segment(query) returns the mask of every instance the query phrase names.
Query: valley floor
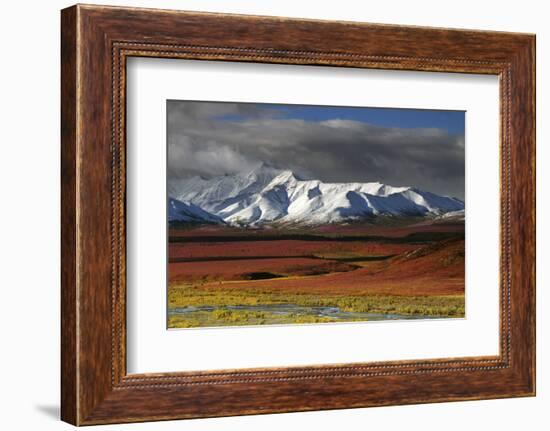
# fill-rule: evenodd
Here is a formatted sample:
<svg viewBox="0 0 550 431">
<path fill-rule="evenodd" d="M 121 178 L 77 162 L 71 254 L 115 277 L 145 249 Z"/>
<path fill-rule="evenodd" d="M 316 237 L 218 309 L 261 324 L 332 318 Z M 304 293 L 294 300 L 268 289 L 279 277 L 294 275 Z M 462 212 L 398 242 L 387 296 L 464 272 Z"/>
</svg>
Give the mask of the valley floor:
<svg viewBox="0 0 550 431">
<path fill-rule="evenodd" d="M 201 227 L 193 229 L 171 229 L 169 237 L 169 253 L 168 326 L 172 328 L 365 321 L 372 320 L 464 317 L 464 223 L 447 223 L 394 226 L 350 225 L 338 227 L 331 226 L 305 231 L 273 229 L 267 230 L 253 230 L 213 227 Z"/>
</svg>

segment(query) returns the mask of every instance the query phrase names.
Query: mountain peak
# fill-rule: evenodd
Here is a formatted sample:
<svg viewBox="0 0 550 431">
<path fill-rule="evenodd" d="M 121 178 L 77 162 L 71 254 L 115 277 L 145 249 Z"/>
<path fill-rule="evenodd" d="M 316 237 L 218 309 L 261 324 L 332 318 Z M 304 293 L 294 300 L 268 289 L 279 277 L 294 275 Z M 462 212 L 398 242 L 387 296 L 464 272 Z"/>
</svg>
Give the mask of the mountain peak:
<svg viewBox="0 0 550 431">
<path fill-rule="evenodd" d="M 273 180 L 272 183 L 276 182 L 279 183 L 283 183 L 292 180 L 296 181 L 297 180 L 298 180 L 294 173 L 292 171 L 288 170 L 283 170 L 285 171 L 281 171 Z"/>
<path fill-rule="evenodd" d="M 260 178 L 273 178 L 279 174 L 283 170 L 275 166 L 265 162 L 261 162 L 246 174 L 244 174 L 244 177 L 253 179 Z"/>
</svg>

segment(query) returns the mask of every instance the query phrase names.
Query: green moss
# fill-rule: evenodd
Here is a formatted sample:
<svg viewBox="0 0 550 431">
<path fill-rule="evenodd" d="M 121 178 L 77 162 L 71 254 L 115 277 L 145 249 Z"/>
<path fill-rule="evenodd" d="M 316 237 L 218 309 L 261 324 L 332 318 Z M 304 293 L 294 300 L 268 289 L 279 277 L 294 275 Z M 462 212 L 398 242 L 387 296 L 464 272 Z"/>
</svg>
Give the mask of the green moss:
<svg viewBox="0 0 550 431">
<path fill-rule="evenodd" d="M 223 307 L 240 305 L 247 306 L 277 304 L 292 304 L 305 307 L 337 307 L 342 311 L 356 313 L 397 314 L 404 315 L 450 317 L 465 317 L 464 295 L 440 296 L 386 296 L 378 295 L 364 296 L 320 295 L 300 293 L 272 292 L 264 292 L 255 290 L 207 289 L 194 285 L 181 285 L 169 289 L 168 298 L 169 308 L 196 306 L 213 306 L 217 310 L 196 312 L 192 315 L 170 315 L 168 325 L 172 328 L 216 326 L 275 324 L 339 322 L 344 320 L 329 317 L 299 314 L 284 314 L 271 312 L 240 310 L 230 310 Z M 347 321 L 360 320 L 364 322 L 365 318 L 350 317 Z"/>
</svg>

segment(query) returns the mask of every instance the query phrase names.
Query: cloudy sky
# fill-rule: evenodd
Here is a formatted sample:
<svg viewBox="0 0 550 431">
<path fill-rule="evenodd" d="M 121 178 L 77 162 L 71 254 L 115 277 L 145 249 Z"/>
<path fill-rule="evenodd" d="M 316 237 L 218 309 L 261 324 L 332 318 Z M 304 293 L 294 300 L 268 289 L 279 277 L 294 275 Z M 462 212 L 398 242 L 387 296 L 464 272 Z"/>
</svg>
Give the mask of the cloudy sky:
<svg viewBox="0 0 550 431">
<path fill-rule="evenodd" d="M 195 175 L 211 176 L 250 171 L 263 162 L 294 171 L 299 177 L 330 182 L 371 182 L 376 181 L 395 186 L 414 186 L 443 195 L 464 198 L 464 126 L 465 116 L 463 111 L 447 111 L 313 106 L 183 101 L 169 100 L 167 104 L 168 178 L 184 178 Z"/>
</svg>

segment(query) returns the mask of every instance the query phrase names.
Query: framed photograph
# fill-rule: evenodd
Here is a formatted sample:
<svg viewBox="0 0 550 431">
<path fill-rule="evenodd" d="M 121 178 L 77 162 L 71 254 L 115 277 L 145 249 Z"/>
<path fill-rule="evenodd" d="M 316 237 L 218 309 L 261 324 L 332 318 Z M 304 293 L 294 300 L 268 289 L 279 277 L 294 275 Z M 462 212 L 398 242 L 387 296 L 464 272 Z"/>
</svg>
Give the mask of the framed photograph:
<svg viewBox="0 0 550 431">
<path fill-rule="evenodd" d="M 62 10 L 62 386 L 61 419 L 82 425 L 528 396 L 535 395 L 535 35 L 81 5 Z"/>
</svg>

